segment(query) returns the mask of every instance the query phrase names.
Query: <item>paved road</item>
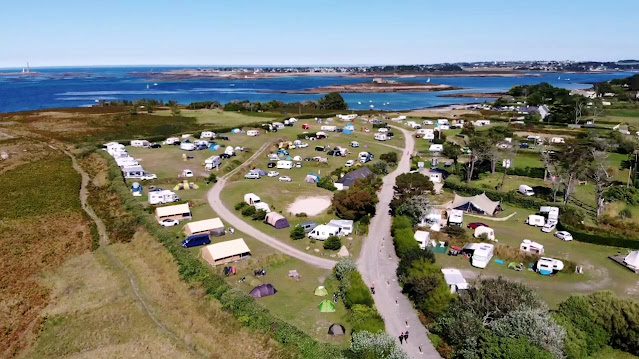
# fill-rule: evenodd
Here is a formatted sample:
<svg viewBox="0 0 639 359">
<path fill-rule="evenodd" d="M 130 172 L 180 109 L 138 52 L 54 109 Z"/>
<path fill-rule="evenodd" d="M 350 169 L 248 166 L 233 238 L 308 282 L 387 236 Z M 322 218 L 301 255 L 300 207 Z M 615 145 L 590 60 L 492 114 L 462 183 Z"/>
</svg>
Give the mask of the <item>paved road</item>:
<svg viewBox="0 0 639 359">
<path fill-rule="evenodd" d="M 282 252 L 283 253 L 319 268 L 331 269 L 335 266 L 336 261 L 315 256 L 311 254 L 304 252 L 260 231 L 239 217 L 222 202 L 220 196 L 229 178 L 238 171 L 244 168 L 241 166 L 219 179 L 207 194 L 209 204 L 222 220 L 226 222 L 230 225 L 261 242 Z M 250 158 L 244 163 L 249 163 L 259 156 L 268 148 L 269 144 L 265 144 Z"/>
<path fill-rule="evenodd" d="M 376 287 L 375 303 L 378 310 L 384 319 L 387 333 L 396 338 L 404 331 L 409 331 L 408 342 L 401 346 L 411 358 L 441 358 L 428 339 L 426 330 L 419 320 L 417 312 L 413 307 L 411 302 L 402 293 L 396 277 L 396 270 L 399 260 L 395 254 L 390 233 L 392 219 L 389 213 L 389 204 L 393 196 L 393 187 L 397 176 L 410 170 L 410 154 L 414 149 L 415 142 L 411 133 L 403 128 L 394 127 L 403 133 L 405 140 L 405 150 L 395 171 L 384 177 L 382 187 L 379 194 L 379 202 L 376 208 L 376 215 L 372 218 L 369 229 L 369 235 L 365 241 L 358 262 L 358 267 L 367 285 Z"/>
</svg>

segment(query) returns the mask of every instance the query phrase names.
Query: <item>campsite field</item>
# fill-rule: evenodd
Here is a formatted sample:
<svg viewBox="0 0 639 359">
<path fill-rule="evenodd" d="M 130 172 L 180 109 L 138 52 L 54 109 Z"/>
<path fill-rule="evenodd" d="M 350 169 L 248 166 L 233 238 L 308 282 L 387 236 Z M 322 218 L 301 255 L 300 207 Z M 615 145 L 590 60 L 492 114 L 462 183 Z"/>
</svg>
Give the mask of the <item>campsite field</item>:
<svg viewBox="0 0 639 359">
<path fill-rule="evenodd" d="M 543 233 L 539 228 L 530 226 L 524 223 L 528 215 L 534 213 L 534 211 L 516 207 L 504 203 L 505 211 L 501 217 L 516 213 L 513 217 L 505 221 L 491 221 L 485 217 L 477 218 L 467 214 L 464 219 L 465 224 L 472 222 L 484 222 L 494 229 L 498 244 L 507 245 L 514 248 L 518 248 L 523 239 L 529 239 L 544 245 L 545 252 L 544 256 L 569 260 L 584 267 L 584 274 L 563 273 L 550 277 L 544 277 L 530 271 L 517 272 L 495 263 L 496 255 L 486 269 L 482 270 L 471 266 L 469 262 L 460 257 L 454 257 L 443 255 L 437 255 L 437 262 L 444 267 L 455 267 L 466 273 L 468 277 L 485 276 L 500 276 L 513 280 L 523 282 L 539 291 L 546 302 L 553 306 L 557 304 L 571 295 L 576 293 L 585 294 L 601 290 L 610 290 L 623 297 L 633 297 L 639 294 L 639 278 L 633 273 L 609 259 L 608 256 L 626 252 L 625 250 L 574 241 L 566 242 L 560 240 L 550 233 Z"/>
<path fill-rule="evenodd" d="M 180 109 L 180 115 L 186 117 L 191 117 L 195 118 L 198 124 L 216 126 L 230 126 L 234 127 L 247 125 L 263 121 L 272 121 L 284 118 L 284 116 L 276 113 L 264 112 L 230 112 L 217 109 L 204 109 L 198 110 Z M 169 110 L 156 111 L 158 115 L 167 116 L 173 116 Z"/>
</svg>

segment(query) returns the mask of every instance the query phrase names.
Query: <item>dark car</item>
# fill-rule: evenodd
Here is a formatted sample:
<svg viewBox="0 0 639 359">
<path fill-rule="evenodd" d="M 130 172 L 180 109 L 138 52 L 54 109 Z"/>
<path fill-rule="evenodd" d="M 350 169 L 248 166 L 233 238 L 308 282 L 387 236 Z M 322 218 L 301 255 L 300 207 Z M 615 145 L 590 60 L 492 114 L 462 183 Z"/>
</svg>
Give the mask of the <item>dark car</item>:
<svg viewBox="0 0 639 359">
<path fill-rule="evenodd" d="M 315 151 L 322 152 L 323 152 L 327 149 L 323 146 L 316 146 L 315 149 Z"/>
<path fill-rule="evenodd" d="M 160 148 L 162 147 L 161 144 L 157 143 L 152 143 L 149 147 L 154 149 L 156 148 Z"/>
<path fill-rule="evenodd" d="M 231 158 L 231 155 L 227 154 L 228 153 L 224 153 L 219 156 L 223 159 L 227 159 Z"/>
<path fill-rule="evenodd" d="M 229 137 L 227 136 L 219 136 L 219 135 L 215 138 L 219 140 L 224 140 L 228 141 L 229 139 Z"/>
<path fill-rule="evenodd" d="M 489 227 L 489 226 L 483 223 L 479 222 L 472 222 L 474 223 L 469 223 L 467 226 L 467 228 L 475 230 L 473 229 L 475 229 L 482 226 Z"/>
<path fill-rule="evenodd" d="M 521 143 L 520 146 L 520 148 L 524 149 L 528 149 L 530 147 L 528 143 Z"/>
<path fill-rule="evenodd" d="M 274 162 L 270 162 L 267 164 L 267 168 L 272 168 L 276 167 L 276 163 Z"/>
<path fill-rule="evenodd" d="M 198 234 L 192 235 L 188 237 L 182 242 L 182 246 L 185 248 L 189 248 L 198 246 L 207 245 L 211 243 L 210 236 L 207 232 L 203 234 Z"/>
<path fill-rule="evenodd" d="M 311 232 L 314 228 L 318 226 L 318 224 L 314 222 L 306 222 L 299 225 L 304 229 L 305 234 Z"/>
</svg>

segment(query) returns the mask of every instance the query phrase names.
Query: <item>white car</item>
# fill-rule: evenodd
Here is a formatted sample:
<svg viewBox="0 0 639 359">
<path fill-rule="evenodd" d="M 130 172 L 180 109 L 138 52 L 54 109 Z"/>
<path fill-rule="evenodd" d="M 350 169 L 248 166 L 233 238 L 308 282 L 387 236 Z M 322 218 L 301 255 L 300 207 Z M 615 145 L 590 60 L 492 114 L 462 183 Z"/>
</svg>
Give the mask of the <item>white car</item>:
<svg viewBox="0 0 639 359">
<path fill-rule="evenodd" d="M 296 164 L 295 162 L 295 168 L 302 168 L 302 164 L 301 162 L 297 162 Z"/>
<path fill-rule="evenodd" d="M 259 173 L 255 172 L 249 172 L 244 176 L 246 180 L 247 179 L 260 179 L 260 177 Z"/>
<path fill-rule="evenodd" d="M 344 166 L 347 167 L 352 167 L 355 163 L 355 161 L 353 160 L 348 160 L 345 164 Z"/>
<path fill-rule="evenodd" d="M 351 143 L 351 147 L 356 148 L 360 146 L 358 142 L 356 141 L 352 141 Z"/>
<path fill-rule="evenodd" d="M 279 176 L 279 172 L 275 171 L 269 171 L 267 174 L 268 177 L 275 177 Z"/>
<path fill-rule="evenodd" d="M 165 219 L 159 222 L 164 227 L 170 227 L 175 226 L 179 224 L 179 221 L 174 219 Z"/>
<path fill-rule="evenodd" d="M 279 176 L 279 181 L 286 182 L 290 182 L 293 180 L 288 176 L 281 176 L 280 178 Z"/>
<path fill-rule="evenodd" d="M 542 227 L 541 231 L 545 233 L 549 233 L 553 232 L 556 228 L 556 223 L 548 222 Z"/>
<path fill-rule="evenodd" d="M 302 144 L 298 144 L 297 147 L 300 148 L 305 148 L 309 146 L 308 143 L 300 143 Z"/>
<path fill-rule="evenodd" d="M 156 174 L 146 174 L 139 179 L 143 180 L 153 180 L 158 178 Z"/>
<path fill-rule="evenodd" d="M 555 233 L 555 235 L 556 237 L 564 241 L 572 241 L 573 239 L 572 235 L 569 232 L 565 231 L 559 231 Z"/>
</svg>

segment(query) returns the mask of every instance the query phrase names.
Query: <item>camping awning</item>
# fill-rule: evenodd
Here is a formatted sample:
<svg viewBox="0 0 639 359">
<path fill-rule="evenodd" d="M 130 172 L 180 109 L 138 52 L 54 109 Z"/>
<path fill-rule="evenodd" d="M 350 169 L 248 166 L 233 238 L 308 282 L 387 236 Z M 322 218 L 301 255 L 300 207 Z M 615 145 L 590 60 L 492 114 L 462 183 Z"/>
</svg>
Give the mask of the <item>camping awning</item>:
<svg viewBox="0 0 639 359">
<path fill-rule="evenodd" d="M 185 225 L 184 230 L 187 234 L 204 232 L 222 228 L 224 228 L 224 224 L 222 222 L 219 218 L 212 218 L 210 219 L 202 220 L 188 223 Z"/>
<path fill-rule="evenodd" d="M 203 251 L 207 251 L 211 258 L 216 261 L 222 259 L 246 253 L 250 253 L 250 250 L 242 238 L 226 241 L 212 244 L 207 246 L 203 248 Z"/>
<path fill-rule="evenodd" d="M 190 210 L 189 206 L 186 202 L 185 204 L 174 205 L 161 207 L 156 208 L 156 216 L 159 217 L 164 217 L 169 216 L 186 214 L 190 214 Z"/>
<path fill-rule="evenodd" d="M 482 194 L 470 197 L 464 197 L 460 196 L 455 193 L 454 198 L 450 207 L 454 209 L 461 209 L 466 211 L 470 211 L 484 213 L 489 215 L 493 215 L 500 207 L 500 202 L 490 200 L 483 192 Z"/>
</svg>

